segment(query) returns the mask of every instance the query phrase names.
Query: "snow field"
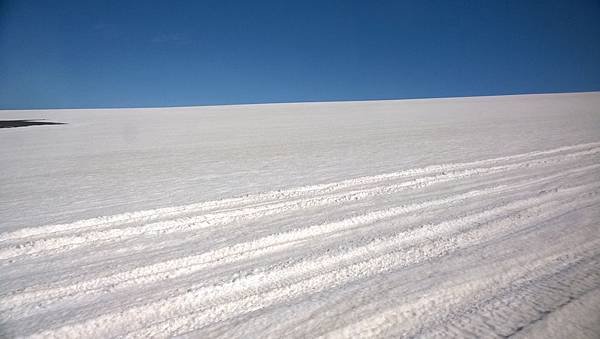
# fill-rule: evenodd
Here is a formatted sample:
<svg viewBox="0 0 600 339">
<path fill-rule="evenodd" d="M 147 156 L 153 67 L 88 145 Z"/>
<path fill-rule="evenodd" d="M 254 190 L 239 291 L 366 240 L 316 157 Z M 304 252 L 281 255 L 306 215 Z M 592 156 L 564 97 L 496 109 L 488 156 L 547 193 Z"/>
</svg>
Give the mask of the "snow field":
<svg viewBox="0 0 600 339">
<path fill-rule="evenodd" d="M 43 118 L 67 124 L 6 129 L 0 132 L 0 331 L 0 337 L 47 338 L 115 337 L 290 338 L 422 337 L 429 338 L 599 338 L 598 304 L 600 289 L 600 93 L 565 94 L 334 103 L 313 103 L 152 109 L 0 111 L 2 120 Z"/>
<path fill-rule="evenodd" d="M 508 336 L 528 327 L 546 314 L 600 287 L 600 241 L 597 222 L 600 210 L 600 143 L 588 143 L 465 163 L 443 164 L 410 170 L 170 208 L 145 211 L 6 232 L 0 237 L 3 277 L 0 309 L 5 329 L 20 328 L 19 334 L 35 337 L 109 336 L 242 335 L 250 333 L 278 336 L 287 333 L 351 337 L 363 335 Z M 296 213 L 321 215 L 326 222 L 282 225 L 280 219 Z M 338 308 L 337 304 L 349 303 L 337 316 L 315 313 L 315 309 Z M 299 317 L 320 324 L 311 330 L 296 322 Z M 382 199 L 392 201 L 399 197 L 402 204 L 378 208 Z M 294 319 L 281 319 L 281 311 L 292 307 Z M 359 289 L 357 296 L 339 300 L 335 296 Z M 351 206 L 349 215 L 335 211 Z M 418 276 L 423 284 L 414 291 Z M 391 306 L 388 294 L 399 303 Z M 259 224 L 260 230 L 255 234 L 250 231 Z M 360 321 L 348 321 L 360 315 Z"/>
</svg>

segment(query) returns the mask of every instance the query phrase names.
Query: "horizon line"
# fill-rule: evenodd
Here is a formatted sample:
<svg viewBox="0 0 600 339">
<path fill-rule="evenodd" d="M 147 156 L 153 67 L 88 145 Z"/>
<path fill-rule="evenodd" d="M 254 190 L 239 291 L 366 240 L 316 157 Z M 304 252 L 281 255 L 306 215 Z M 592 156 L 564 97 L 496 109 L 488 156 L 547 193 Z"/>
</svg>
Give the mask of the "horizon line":
<svg viewBox="0 0 600 339">
<path fill-rule="evenodd" d="M 187 105 L 159 106 L 140 106 L 118 107 L 94 107 L 90 108 L 83 107 L 61 108 L 26 108 L 20 109 L 0 108 L 0 112 L 7 111 L 43 111 L 50 110 L 54 111 L 61 110 L 135 110 L 162 109 L 166 109 L 170 108 L 179 109 L 204 108 L 215 107 L 242 106 L 284 105 L 305 104 L 313 104 L 328 103 L 332 104 L 377 102 L 406 101 L 441 100 L 474 98 L 524 96 L 538 96 L 549 95 L 572 94 L 585 94 L 600 93 L 600 90 L 584 91 L 548 92 L 519 93 L 507 94 L 495 94 L 491 95 L 485 94 L 479 95 L 457 96 L 421 97 L 399 98 L 373 99 L 345 100 L 303 101 L 260 102 L 255 102 L 228 104 Z"/>
</svg>

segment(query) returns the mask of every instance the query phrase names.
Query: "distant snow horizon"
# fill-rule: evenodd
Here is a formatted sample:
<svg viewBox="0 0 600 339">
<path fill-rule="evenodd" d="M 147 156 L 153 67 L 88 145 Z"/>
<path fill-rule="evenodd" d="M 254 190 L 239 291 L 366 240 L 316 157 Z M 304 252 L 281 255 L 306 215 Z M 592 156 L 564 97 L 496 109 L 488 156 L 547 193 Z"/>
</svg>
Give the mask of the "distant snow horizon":
<svg viewBox="0 0 600 339">
<path fill-rule="evenodd" d="M 292 101 L 270 102 L 226 103 L 221 104 L 193 105 L 154 106 L 147 106 L 93 107 L 47 108 L 5 109 L 0 108 L 0 112 L 15 111 L 49 111 L 88 110 L 127 110 L 150 109 L 182 109 L 193 108 L 224 107 L 257 106 L 280 105 L 313 104 L 326 104 L 365 103 L 388 102 L 405 102 L 416 101 L 439 100 L 446 100 L 478 98 L 501 98 L 514 97 L 537 96 L 560 95 L 595 94 L 600 93 L 600 90 L 588 91 L 544 92 L 534 93 L 496 94 L 487 95 L 487 94 L 478 95 L 458 96 L 423 97 L 376 99 L 338 100 L 312 101 Z"/>
</svg>

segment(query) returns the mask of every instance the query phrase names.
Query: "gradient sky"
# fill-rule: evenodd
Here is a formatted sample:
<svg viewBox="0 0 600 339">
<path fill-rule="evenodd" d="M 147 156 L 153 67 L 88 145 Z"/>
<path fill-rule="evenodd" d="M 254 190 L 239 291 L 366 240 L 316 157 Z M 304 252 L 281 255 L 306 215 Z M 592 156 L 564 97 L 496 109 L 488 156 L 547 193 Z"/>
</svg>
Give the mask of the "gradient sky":
<svg viewBox="0 0 600 339">
<path fill-rule="evenodd" d="M 305 101 L 385 99 L 585 91 L 600 90 L 600 1 L 518 1 L 274 1 L 90 1 L 0 0 L 0 109 L 178 106 L 193 105 Z"/>
</svg>

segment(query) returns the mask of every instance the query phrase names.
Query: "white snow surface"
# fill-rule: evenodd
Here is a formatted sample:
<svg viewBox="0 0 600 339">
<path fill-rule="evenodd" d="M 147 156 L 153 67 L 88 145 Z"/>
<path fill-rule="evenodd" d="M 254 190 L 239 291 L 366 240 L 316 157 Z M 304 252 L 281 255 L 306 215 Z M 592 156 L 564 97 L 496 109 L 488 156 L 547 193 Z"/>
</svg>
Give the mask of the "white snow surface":
<svg viewBox="0 0 600 339">
<path fill-rule="evenodd" d="M 99 337 L 290 338 L 323 337 L 600 338 L 600 92 L 584 93 L 387 101 L 250 105 L 146 109 L 0 111 L 0 119 L 44 119 L 68 124 L 0 129 L 0 337 L 65 338 Z"/>
</svg>

